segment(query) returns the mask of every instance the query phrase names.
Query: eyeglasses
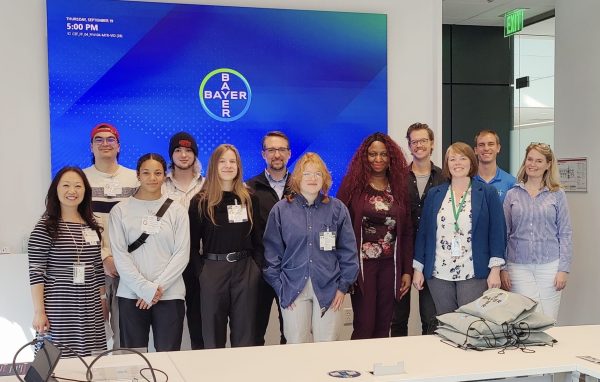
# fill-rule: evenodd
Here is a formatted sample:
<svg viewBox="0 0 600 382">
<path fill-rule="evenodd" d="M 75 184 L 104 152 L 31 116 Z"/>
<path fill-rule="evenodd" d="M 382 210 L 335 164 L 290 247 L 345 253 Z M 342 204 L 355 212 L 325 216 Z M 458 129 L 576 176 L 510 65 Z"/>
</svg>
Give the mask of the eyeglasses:
<svg viewBox="0 0 600 382">
<path fill-rule="evenodd" d="M 278 152 L 283 155 L 289 153 L 290 149 L 286 147 L 281 147 L 279 148 L 263 148 L 263 151 L 267 152 L 270 155 L 272 155 Z"/>
<path fill-rule="evenodd" d="M 315 172 L 303 172 L 302 175 L 303 178 L 321 178 L 323 177 L 323 173 L 319 171 Z"/>
<path fill-rule="evenodd" d="M 101 145 L 105 143 L 111 145 L 115 144 L 117 141 L 116 137 L 111 136 L 109 137 L 94 137 L 93 142 L 94 144 Z"/>
<path fill-rule="evenodd" d="M 408 143 L 412 146 L 424 145 L 428 143 L 431 140 L 427 138 L 423 138 L 423 139 L 416 140 L 412 140 Z"/>
</svg>

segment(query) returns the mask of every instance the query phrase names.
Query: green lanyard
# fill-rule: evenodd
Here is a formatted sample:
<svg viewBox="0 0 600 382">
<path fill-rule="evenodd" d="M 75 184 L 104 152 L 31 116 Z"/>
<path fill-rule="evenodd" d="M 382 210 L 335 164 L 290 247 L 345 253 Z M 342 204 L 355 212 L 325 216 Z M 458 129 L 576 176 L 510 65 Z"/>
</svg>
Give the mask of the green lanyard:
<svg viewBox="0 0 600 382">
<path fill-rule="evenodd" d="M 468 187 L 465 191 L 460 201 L 458 209 L 458 211 L 455 204 L 454 194 L 451 185 L 450 187 L 451 191 L 451 195 L 450 196 L 453 209 L 454 221 L 454 225 L 455 233 L 459 233 L 459 229 L 458 220 L 460 213 L 463 211 L 465 203 L 466 196 L 471 186 L 471 179 Z"/>
</svg>

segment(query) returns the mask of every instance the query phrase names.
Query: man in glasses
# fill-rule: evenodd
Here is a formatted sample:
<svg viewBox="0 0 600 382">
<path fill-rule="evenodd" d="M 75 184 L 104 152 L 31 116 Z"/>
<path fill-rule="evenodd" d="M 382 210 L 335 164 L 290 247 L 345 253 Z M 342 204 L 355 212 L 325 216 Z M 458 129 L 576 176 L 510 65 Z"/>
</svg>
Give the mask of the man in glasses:
<svg viewBox="0 0 600 382">
<path fill-rule="evenodd" d="M 429 189 L 444 182 L 441 169 L 433 164 L 431 160 L 434 144 L 434 134 L 427 124 L 417 122 L 408 127 L 406 137 L 413 160 L 409 165 L 409 179 L 408 183 L 414 239 L 417 232 L 425 198 Z M 422 327 L 422 334 L 431 334 L 435 328 L 434 319 L 436 315 L 436 309 L 427 284 L 424 282 L 423 289 L 419 291 L 419 308 Z M 395 302 L 393 318 L 391 328 L 391 336 L 408 336 L 408 323 L 410 312 L 410 292 L 402 300 Z"/>
<path fill-rule="evenodd" d="M 271 131 L 264 136 L 262 142 L 262 156 L 266 163 L 266 170 L 247 181 L 247 185 L 253 189 L 260 202 L 260 210 L 261 220 L 266 223 L 271 208 L 285 196 L 289 194 L 288 181 L 289 176 L 287 165 L 291 155 L 288 138 L 284 133 L 277 131 Z M 256 345 L 264 345 L 264 339 L 274 299 L 277 304 L 279 312 L 280 334 L 281 332 L 280 343 L 285 345 L 286 341 L 283 333 L 283 322 L 279 302 L 272 287 L 261 278 L 259 289 L 257 312 Z M 265 227 L 260 227 L 262 236 Z M 264 264 L 258 264 L 262 268 Z"/>
<path fill-rule="evenodd" d="M 110 324 L 113 334 L 113 348 L 118 348 L 120 344 L 119 337 L 119 326 L 118 303 L 116 294 L 119 282 L 119 278 L 112 255 L 108 233 L 108 218 L 110 210 L 119 202 L 133 195 L 138 186 L 138 179 L 135 171 L 122 166 L 117 163 L 120 150 L 119 132 L 113 125 L 106 123 L 100 123 L 92 129 L 91 136 L 92 166 L 83 170 L 92 188 L 92 206 L 94 214 L 103 228 L 101 243 L 101 252 L 105 274 L 106 295 L 101 297 L 107 299 L 110 317 Z"/>
<path fill-rule="evenodd" d="M 198 148 L 196 140 L 188 132 L 178 132 L 171 137 L 169 144 L 169 157 L 171 158 L 170 171 L 167 175 L 163 187 L 163 193 L 167 194 L 169 198 L 179 202 L 187 211 L 189 209 L 190 201 L 200 190 L 205 180 L 201 174 L 201 166 L 198 157 Z M 200 289 L 196 262 L 198 258 L 197 254 L 191 254 L 189 263 L 183 273 L 186 290 L 186 308 L 187 326 L 189 330 L 190 340 L 192 350 L 204 349 L 204 344 L 202 332 Z"/>
<path fill-rule="evenodd" d="M 507 191 L 516 183 L 516 178 L 498 167 L 496 161 L 497 156 L 500 152 L 501 147 L 499 137 L 497 133 L 491 130 L 482 130 L 475 135 L 475 145 L 474 150 L 478 160 L 478 173 L 474 178 L 491 185 L 495 187 L 502 202 L 503 202 Z"/>
</svg>

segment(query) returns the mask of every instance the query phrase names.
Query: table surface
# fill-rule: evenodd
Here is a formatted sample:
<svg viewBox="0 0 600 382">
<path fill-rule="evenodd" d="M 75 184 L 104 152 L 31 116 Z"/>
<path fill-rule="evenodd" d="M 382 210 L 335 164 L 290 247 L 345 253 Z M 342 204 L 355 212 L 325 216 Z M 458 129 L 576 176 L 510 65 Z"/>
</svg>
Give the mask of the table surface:
<svg viewBox="0 0 600 382">
<path fill-rule="evenodd" d="M 55 370 L 55 376 L 63 378 L 86 381 L 85 371 L 85 367 L 78 358 L 66 358 L 60 360 Z M 143 365 L 146 367 L 145 361 L 137 354 L 122 354 L 124 355 L 107 356 L 97 361 L 94 365 L 93 369 L 113 368 Z M 169 382 L 185 382 L 179 373 L 177 368 L 170 359 L 168 353 L 145 353 L 153 368 L 162 370 L 167 373 Z M 13 382 L 19 380 L 14 376 L 8 377 L 0 377 L 0 382 Z M 165 377 L 156 372 L 157 381 L 165 381 Z M 83 357 L 89 363 L 96 357 Z M 150 372 L 144 372 L 145 375 L 151 380 Z M 94 381 L 100 381 L 99 375 L 95 375 Z M 58 379 L 62 382 L 64 380 Z"/>
<path fill-rule="evenodd" d="M 243 348 L 177 352 L 169 353 L 170 358 L 186 381 L 193 381 L 198 379 L 226 381 L 254 380 L 259 376 L 261 381 L 334 381 L 327 373 L 334 370 L 356 370 L 362 374 L 353 381 L 434 381 L 441 382 L 477 380 L 576 371 L 580 365 L 587 369 L 590 375 L 600 377 L 600 366 L 580 359 L 575 355 L 590 355 L 600 358 L 600 348 L 596 346 L 594 339 L 600 338 L 600 326 L 554 327 L 547 332 L 559 341 L 554 347 L 542 346 L 531 347 L 534 353 L 526 353 L 519 350 L 508 350 L 500 355 L 497 350 L 479 351 L 457 349 L 441 342 L 438 336 L 413 336 L 409 337 L 294 345 L 284 345 L 255 348 Z M 406 373 L 387 376 L 373 376 L 371 372 L 375 363 L 393 365 L 399 361 L 404 361 Z"/>
<path fill-rule="evenodd" d="M 414 336 L 408 337 L 293 345 L 284 345 L 146 354 L 153 366 L 166 372 L 171 382 L 196 381 L 258 381 L 264 382 L 279 381 L 293 382 L 300 381 L 336 381 L 327 373 L 336 370 L 356 370 L 362 375 L 352 380 L 357 382 L 374 381 L 389 382 L 406 381 L 449 382 L 502 378 L 578 371 L 600 379 L 600 365 L 577 358 L 578 354 L 600 358 L 600 347 L 597 342 L 600 337 L 600 325 L 586 326 L 555 327 L 546 331 L 559 341 L 553 347 L 545 346 L 529 347 L 534 352 L 528 353 L 517 349 L 507 350 L 501 355 L 498 350 L 478 351 L 457 349 L 441 342 L 438 336 Z M 54 372 L 61 377 L 85 380 L 85 370 L 78 359 L 62 359 Z M 128 354 L 106 357 L 96 364 L 100 367 L 113 367 L 145 364 L 138 355 Z M 375 363 L 393 365 L 400 361 L 404 361 L 405 373 L 385 376 L 375 376 L 370 373 Z M 0 382 L 16 381 L 16 377 L 1 377 Z M 163 376 L 157 375 L 158 381 L 164 381 Z"/>
</svg>

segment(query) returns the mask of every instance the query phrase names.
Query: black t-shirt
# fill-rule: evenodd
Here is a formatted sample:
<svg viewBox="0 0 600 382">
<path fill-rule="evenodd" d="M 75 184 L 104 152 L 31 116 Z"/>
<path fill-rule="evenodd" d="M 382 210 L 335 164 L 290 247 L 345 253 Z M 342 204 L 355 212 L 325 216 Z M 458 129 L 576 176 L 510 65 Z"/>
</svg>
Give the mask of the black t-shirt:
<svg viewBox="0 0 600 382">
<path fill-rule="evenodd" d="M 247 209 L 248 221 L 236 223 L 229 223 L 227 205 L 241 205 L 240 197 L 231 192 L 223 192 L 223 199 L 214 209 L 215 225 L 210 219 L 207 212 L 206 201 L 202 202 L 201 213 L 198 208 L 201 196 L 197 195 L 190 201 L 189 215 L 190 219 L 191 259 L 197 258 L 202 247 L 202 253 L 226 254 L 232 252 L 249 251 L 260 267 L 263 261 L 263 253 L 262 238 L 255 227 L 262 226 L 260 214 L 256 212 L 260 209 L 258 198 L 251 195 L 252 209 Z M 251 225 L 250 218 L 251 213 L 253 220 Z"/>
</svg>

